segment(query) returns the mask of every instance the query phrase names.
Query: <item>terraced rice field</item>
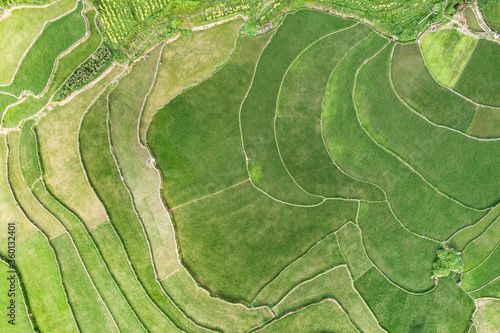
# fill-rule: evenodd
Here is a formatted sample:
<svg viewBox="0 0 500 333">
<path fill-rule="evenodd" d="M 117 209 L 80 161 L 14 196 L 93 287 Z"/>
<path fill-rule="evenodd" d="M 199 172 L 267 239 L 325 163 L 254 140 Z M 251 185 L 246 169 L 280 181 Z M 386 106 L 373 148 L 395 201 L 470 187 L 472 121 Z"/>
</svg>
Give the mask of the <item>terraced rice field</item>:
<svg viewBox="0 0 500 333">
<path fill-rule="evenodd" d="M 1 332 L 494 332 L 500 329 L 497 318 L 500 295 L 500 102 L 499 87 L 500 51 L 497 43 L 476 39 L 449 28 L 427 33 L 416 43 L 398 43 L 361 22 L 314 10 L 290 11 L 279 26 L 254 38 L 240 33 L 245 21 L 240 18 L 155 45 L 136 62 L 112 64 L 62 101 L 53 101 L 61 86 L 109 39 L 126 40 L 130 26 L 113 26 L 111 20 L 103 38 L 96 16 L 104 11 L 103 19 L 121 13 L 119 5 L 100 1 L 96 9 L 79 0 L 60 18 L 23 35 L 27 39 L 4 57 L 13 64 L 36 30 L 42 31 L 12 74 L 10 66 L 0 67 L 0 78 L 12 76 L 12 83 L 0 86 L 0 222 Z M 444 247 L 456 248 L 463 260 L 464 270 L 444 277 L 434 276 L 433 265 L 438 250 Z M 153 0 L 149 7 L 133 7 L 142 15 L 150 15 L 165 3 Z M 15 304 L 15 317 L 9 317 L 9 304 Z M 15 297 L 6 292 L 15 288 Z"/>
</svg>

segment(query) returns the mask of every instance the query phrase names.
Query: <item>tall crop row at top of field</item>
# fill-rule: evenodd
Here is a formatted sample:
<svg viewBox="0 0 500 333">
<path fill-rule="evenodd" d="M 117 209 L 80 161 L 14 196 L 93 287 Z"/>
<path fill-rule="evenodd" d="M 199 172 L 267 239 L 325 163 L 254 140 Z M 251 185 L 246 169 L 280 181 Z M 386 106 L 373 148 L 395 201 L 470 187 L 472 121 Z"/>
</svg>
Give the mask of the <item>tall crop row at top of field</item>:
<svg viewBox="0 0 500 333">
<path fill-rule="evenodd" d="M 307 1 L 285 0 L 274 2 L 270 5 L 264 1 L 232 0 L 189 1 L 177 0 L 172 1 L 160 0 L 137 1 L 127 0 L 123 1 L 91 0 L 101 14 L 101 22 L 108 39 L 112 44 L 123 51 L 130 57 L 136 57 L 143 51 L 151 47 L 158 40 L 176 33 L 188 34 L 193 25 L 201 25 L 230 17 L 239 14 L 245 15 L 250 19 L 245 25 L 245 31 L 252 35 L 258 34 L 269 29 L 269 25 L 276 26 L 281 22 L 285 13 L 299 9 L 314 6 L 327 10 L 340 11 L 352 16 L 364 18 L 373 22 L 374 26 L 384 34 L 396 36 L 404 41 L 413 39 L 430 24 L 442 18 L 442 11 L 446 2 L 439 0 L 425 1 L 421 2 L 415 0 L 403 3 L 388 0 L 376 1 L 341 0 L 329 1 L 321 0 Z M 454 10 L 451 4 L 447 10 Z M 433 14 L 427 15 L 434 9 Z"/>
</svg>

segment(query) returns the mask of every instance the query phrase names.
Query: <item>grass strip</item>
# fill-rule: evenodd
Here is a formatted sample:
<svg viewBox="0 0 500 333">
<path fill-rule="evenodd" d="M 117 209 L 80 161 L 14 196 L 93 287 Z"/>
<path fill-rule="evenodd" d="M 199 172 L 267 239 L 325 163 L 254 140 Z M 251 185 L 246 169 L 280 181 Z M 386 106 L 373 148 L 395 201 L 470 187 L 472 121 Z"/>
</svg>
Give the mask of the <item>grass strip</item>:
<svg viewBox="0 0 500 333">
<path fill-rule="evenodd" d="M 108 134 L 108 109 L 107 94 L 103 94 L 88 111 L 83 118 L 79 135 L 80 148 L 82 159 L 90 182 L 104 206 L 111 221 L 124 247 L 133 268 L 140 282 L 155 304 L 177 325 L 194 332 L 204 330 L 197 326 L 184 315 L 167 296 L 158 281 L 154 269 L 148 242 L 141 223 L 136 214 L 134 204 L 127 189 L 123 183 L 112 154 Z"/>
</svg>

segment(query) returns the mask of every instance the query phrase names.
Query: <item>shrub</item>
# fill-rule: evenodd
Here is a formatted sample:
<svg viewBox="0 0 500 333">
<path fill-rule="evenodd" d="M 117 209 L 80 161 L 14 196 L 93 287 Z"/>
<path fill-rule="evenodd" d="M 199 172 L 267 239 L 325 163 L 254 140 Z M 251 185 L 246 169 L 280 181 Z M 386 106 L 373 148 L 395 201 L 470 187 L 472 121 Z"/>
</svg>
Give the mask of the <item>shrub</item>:
<svg viewBox="0 0 500 333">
<path fill-rule="evenodd" d="M 449 275 L 450 271 L 458 273 L 462 273 L 464 269 L 463 261 L 459 253 L 455 249 L 449 248 L 443 248 L 438 250 L 437 251 L 437 255 L 435 260 L 433 264 L 433 275 L 437 277 L 444 277 Z"/>
<path fill-rule="evenodd" d="M 109 67 L 113 61 L 114 57 L 113 53 L 109 47 L 105 44 L 102 44 L 94 53 L 94 54 L 78 67 L 64 83 L 54 97 L 55 102 L 62 100 L 68 96 L 74 91 L 86 85 L 103 73 L 105 69 Z"/>
</svg>

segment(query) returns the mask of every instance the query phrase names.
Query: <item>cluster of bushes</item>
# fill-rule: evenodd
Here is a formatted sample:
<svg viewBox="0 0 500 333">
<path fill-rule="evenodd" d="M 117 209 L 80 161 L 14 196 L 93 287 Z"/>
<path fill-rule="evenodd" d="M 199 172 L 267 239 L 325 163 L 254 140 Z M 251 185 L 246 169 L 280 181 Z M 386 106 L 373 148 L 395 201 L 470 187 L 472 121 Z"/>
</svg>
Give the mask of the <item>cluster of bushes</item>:
<svg viewBox="0 0 500 333">
<path fill-rule="evenodd" d="M 56 93 L 53 100 L 58 101 L 62 100 L 68 96 L 74 91 L 86 85 L 104 72 L 104 70 L 110 66 L 114 58 L 114 54 L 111 49 L 104 42 L 94 53 L 94 54 L 78 67 L 68 78 Z"/>
<path fill-rule="evenodd" d="M 461 273 L 464 271 L 464 264 L 462 259 L 459 253 L 455 249 L 449 248 L 443 248 L 438 250 L 437 251 L 437 255 L 435 260 L 433 264 L 433 275 L 436 277 L 443 277 L 448 276 L 450 272 Z"/>
</svg>

